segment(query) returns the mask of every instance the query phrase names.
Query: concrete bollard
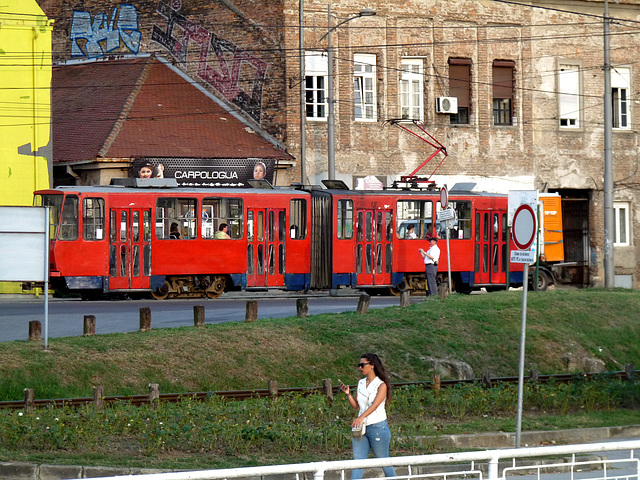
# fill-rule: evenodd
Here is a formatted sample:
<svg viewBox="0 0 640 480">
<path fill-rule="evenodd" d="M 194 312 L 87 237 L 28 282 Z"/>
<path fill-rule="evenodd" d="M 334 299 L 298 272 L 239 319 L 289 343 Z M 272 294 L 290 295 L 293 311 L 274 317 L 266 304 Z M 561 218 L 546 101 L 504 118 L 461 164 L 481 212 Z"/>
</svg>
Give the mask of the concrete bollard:
<svg viewBox="0 0 640 480">
<path fill-rule="evenodd" d="M 400 299 L 400 307 L 403 308 L 408 307 L 410 304 L 410 292 L 411 291 L 405 290 L 401 292 Z"/>
<path fill-rule="evenodd" d="M 309 316 L 309 310 L 308 299 L 306 298 L 299 298 L 296 302 L 297 313 L 297 317 L 301 318 L 305 318 Z"/>
<path fill-rule="evenodd" d="M 195 306 L 193 307 L 194 317 L 194 326 L 197 327 L 204 327 L 205 323 L 205 307 L 203 306 Z"/>
<path fill-rule="evenodd" d="M 39 321 L 30 321 L 29 324 L 28 340 L 31 341 L 40 341 L 42 338 L 41 334 L 42 328 L 41 322 Z"/>
<path fill-rule="evenodd" d="M 33 412 L 35 408 L 35 396 L 34 389 L 30 388 L 25 388 L 24 391 L 24 403 L 25 413 L 33 413 Z"/>
<path fill-rule="evenodd" d="M 140 318 L 140 332 L 147 332 L 151 330 L 151 311 L 150 307 L 142 307 L 139 312 Z"/>
<path fill-rule="evenodd" d="M 85 315 L 84 317 L 83 330 L 83 335 L 86 336 L 90 336 L 95 335 L 96 325 L 96 317 L 93 315 Z"/>
<path fill-rule="evenodd" d="M 246 304 L 246 309 L 245 322 L 253 322 L 257 320 L 258 308 L 258 302 L 254 300 L 249 300 Z"/>
<path fill-rule="evenodd" d="M 269 397 L 274 398 L 278 396 L 278 382 L 274 380 L 272 380 L 268 382 L 268 387 Z"/>
<path fill-rule="evenodd" d="M 367 294 L 363 294 L 361 295 L 360 295 L 357 308 L 356 313 L 360 314 L 364 314 L 368 313 L 370 303 L 370 299 L 371 297 Z"/>
<path fill-rule="evenodd" d="M 102 386 L 93 386 L 93 401 L 95 406 L 97 410 L 103 410 L 104 408 L 104 390 Z"/>
<path fill-rule="evenodd" d="M 153 383 L 151 383 L 147 386 L 149 386 L 149 402 L 152 406 L 154 409 L 158 407 L 160 393 L 159 392 L 159 384 Z"/>
</svg>

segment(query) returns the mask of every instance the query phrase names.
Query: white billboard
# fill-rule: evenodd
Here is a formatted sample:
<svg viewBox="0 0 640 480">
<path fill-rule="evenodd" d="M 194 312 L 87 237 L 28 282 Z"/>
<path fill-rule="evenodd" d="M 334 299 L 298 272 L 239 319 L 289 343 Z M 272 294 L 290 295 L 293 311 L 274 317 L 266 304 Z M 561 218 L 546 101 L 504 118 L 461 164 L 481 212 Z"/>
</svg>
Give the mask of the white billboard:
<svg viewBox="0 0 640 480">
<path fill-rule="evenodd" d="M 48 281 L 48 250 L 49 246 L 48 235 L 48 219 L 46 215 L 47 209 L 40 207 L 0 206 L 0 281 Z"/>
</svg>

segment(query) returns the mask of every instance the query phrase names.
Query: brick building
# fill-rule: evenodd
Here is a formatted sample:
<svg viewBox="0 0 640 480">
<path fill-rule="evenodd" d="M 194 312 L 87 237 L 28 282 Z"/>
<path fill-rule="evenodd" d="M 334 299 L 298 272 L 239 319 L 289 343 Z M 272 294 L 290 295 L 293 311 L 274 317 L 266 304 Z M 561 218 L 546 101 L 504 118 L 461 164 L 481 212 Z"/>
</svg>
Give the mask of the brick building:
<svg viewBox="0 0 640 480">
<path fill-rule="evenodd" d="M 447 148 L 448 156 L 432 178 L 439 185 L 476 183 L 476 189 L 505 193 L 511 189 L 532 189 L 560 193 L 563 199 L 566 260 L 574 265 L 566 274 L 588 285 L 602 285 L 604 244 L 603 205 L 604 140 L 603 3 L 598 1 L 552 2 L 533 1 L 521 6 L 507 1 L 464 0 L 434 1 L 390 0 L 368 4 L 344 0 L 331 4 L 335 115 L 335 177 L 355 188 L 371 177 L 386 185 L 413 171 L 434 151 L 427 143 L 384 121 L 401 118 L 417 120 Z M 246 0 L 144 0 L 136 2 L 40 0 L 41 7 L 54 22 L 54 57 L 59 60 L 153 53 L 163 57 L 242 115 L 246 121 L 282 142 L 297 161 L 279 164 L 278 183 L 317 183 L 327 176 L 327 57 L 328 9 L 325 1 L 303 0 L 304 49 L 299 47 L 300 0 L 254 1 Z M 636 125 L 640 120 L 635 103 L 634 53 L 639 42 L 640 0 L 628 0 L 610 5 L 612 74 L 614 191 L 616 222 L 614 246 L 616 282 L 622 286 L 639 287 L 638 251 L 634 241 L 640 217 L 635 212 L 639 181 Z M 305 153 L 301 152 L 301 82 L 305 90 Z M 376 9 L 376 15 L 345 21 L 366 7 Z M 442 157 L 436 157 L 420 173 L 431 175 Z M 305 79 L 301 78 L 300 63 L 304 51 Z M 302 161 L 307 177 L 300 178 Z"/>
</svg>

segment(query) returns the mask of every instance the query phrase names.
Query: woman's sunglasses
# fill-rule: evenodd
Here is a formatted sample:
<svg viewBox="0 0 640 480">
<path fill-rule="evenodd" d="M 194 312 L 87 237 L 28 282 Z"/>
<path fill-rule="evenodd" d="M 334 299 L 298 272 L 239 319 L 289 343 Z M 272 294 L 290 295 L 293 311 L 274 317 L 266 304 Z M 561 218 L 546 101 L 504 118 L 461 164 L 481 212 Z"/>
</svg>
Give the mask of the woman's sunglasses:
<svg viewBox="0 0 640 480">
<path fill-rule="evenodd" d="M 371 363 L 359 363 L 358 366 L 360 368 L 364 368 L 364 366 L 369 365 L 371 365 Z"/>
</svg>

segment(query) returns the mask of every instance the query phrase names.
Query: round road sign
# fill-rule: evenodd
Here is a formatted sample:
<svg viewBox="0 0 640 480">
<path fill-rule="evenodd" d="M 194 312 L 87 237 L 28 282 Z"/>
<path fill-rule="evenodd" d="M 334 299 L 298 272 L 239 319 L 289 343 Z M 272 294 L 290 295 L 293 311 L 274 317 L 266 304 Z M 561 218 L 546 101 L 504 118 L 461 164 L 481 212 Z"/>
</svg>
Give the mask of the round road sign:
<svg viewBox="0 0 640 480">
<path fill-rule="evenodd" d="M 446 187 L 442 187 L 440 193 L 440 198 L 441 208 L 445 209 L 447 207 L 448 201 L 448 193 Z"/>
<path fill-rule="evenodd" d="M 532 244 L 535 237 L 537 226 L 536 216 L 531 206 L 523 203 L 516 211 L 514 215 L 512 229 L 512 234 L 514 243 L 519 250 L 527 250 Z"/>
</svg>

